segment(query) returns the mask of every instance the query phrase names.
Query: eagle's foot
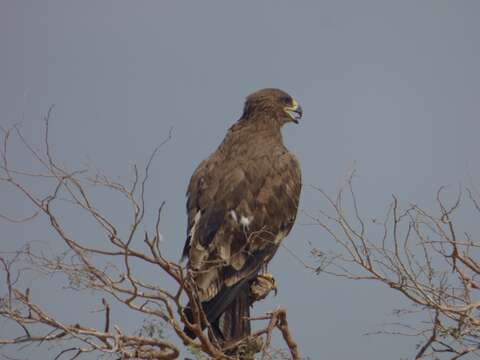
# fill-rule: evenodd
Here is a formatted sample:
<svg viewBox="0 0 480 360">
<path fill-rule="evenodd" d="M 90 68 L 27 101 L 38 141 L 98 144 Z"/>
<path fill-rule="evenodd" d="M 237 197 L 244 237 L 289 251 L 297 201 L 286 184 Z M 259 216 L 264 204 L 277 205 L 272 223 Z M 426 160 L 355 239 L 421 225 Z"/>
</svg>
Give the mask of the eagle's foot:
<svg viewBox="0 0 480 360">
<path fill-rule="evenodd" d="M 263 273 L 265 274 L 258 275 L 253 281 L 250 287 L 250 291 L 252 302 L 258 301 L 263 299 L 273 290 L 276 296 L 277 292 L 277 289 L 275 280 L 272 275 L 268 273 Z"/>
</svg>

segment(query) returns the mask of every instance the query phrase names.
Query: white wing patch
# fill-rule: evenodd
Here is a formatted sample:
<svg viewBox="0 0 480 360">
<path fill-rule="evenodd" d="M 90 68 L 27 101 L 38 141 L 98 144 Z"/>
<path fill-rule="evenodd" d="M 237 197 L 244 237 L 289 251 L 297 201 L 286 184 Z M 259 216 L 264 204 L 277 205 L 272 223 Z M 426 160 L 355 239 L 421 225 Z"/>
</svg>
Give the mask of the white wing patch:
<svg viewBox="0 0 480 360">
<path fill-rule="evenodd" d="M 234 210 L 230 210 L 230 215 L 233 219 L 234 221 L 238 223 L 238 219 L 235 211 Z"/>
<path fill-rule="evenodd" d="M 241 217 L 240 222 L 241 226 L 242 224 L 243 226 L 248 228 L 253 219 L 253 216 L 248 217 L 242 216 Z"/>
<path fill-rule="evenodd" d="M 248 228 L 251 223 L 253 220 L 253 216 L 247 216 L 241 215 L 239 221 L 237 213 L 233 210 L 231 210 L 230 209 L 229 214 L 234 221 L 238 224 L 238 223 L 244 227 L 244 228 Z"/>
<path fill-rule="evenodd" d="M 201 210 L 199 210 L 195 215 L 193 223 L 191 228 L 189 232 L 189 236 L 191 240 L 189 241 L 192 241 L 194 237 L 196 229 L 197 226 L 201 216 Z"/>
<path fill-rule="evenodd" d="M 200 269 L 207 258 L 208 257 L 208 253 L 204 247 L 198 242 L 195 236 L 196 229 L 202 213 L 200 209 L 195 215 L 193 223 L 189 233 L 190 240 L 189 261 L 190 265 L 192 269 Z"/>
</svg>

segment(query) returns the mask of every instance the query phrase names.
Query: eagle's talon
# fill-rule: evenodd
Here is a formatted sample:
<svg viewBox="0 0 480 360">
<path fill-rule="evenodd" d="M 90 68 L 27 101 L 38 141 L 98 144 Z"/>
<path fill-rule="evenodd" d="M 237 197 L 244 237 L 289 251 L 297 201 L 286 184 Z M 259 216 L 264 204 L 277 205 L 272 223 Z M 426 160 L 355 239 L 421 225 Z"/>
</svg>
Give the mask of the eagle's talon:
<svg viewBox="0 0 480 360">
<path fill-rule="evenodd" d="M 274 277 L 268 273 L 258 275 L 252 283 L 250 287 L 250 291 L 253 302 L 264 299 L 273 289 L 275 297 L 278 291 Z"/>
</svg>

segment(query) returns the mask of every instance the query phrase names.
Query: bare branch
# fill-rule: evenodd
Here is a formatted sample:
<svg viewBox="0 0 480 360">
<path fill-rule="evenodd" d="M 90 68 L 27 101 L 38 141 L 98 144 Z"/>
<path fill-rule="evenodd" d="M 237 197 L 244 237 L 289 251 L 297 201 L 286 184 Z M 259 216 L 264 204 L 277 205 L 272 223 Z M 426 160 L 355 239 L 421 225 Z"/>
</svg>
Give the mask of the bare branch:
<svg viewBox="0 0 480 360">
<path fill-rule="evenodd" d="M 329 234 L 340 250 L 331 254 L 327 254 L 317 249 L 312 249 L 312 255 L 323 264 L 316 272 L 357 280 L 365 279 L 378 281 L 397 291 L 408 300 L 416 309 L 420 309 L 429 320 L 423 329 L 414 330 L 413 334 L 429 335 L 416 354 L 416 359 L 420 359 L 440 353 L 452 353 L 455 359 L 471 352 L 479 355 L 480 339 L 480 319 L 479 315 L 480 303 L 477 292 L 480 288 L 479 241 L 473 239 L 465 232 L 465 239 L 460 239 L 453 218 L 460 208 L 462 197 L 461 188 L 452 204 L 448 205 L 443 198 L 444 186 L 438 190 L 436 200 L 440 210 L 438 215 L 434 215 L 416 205 L 410 205 L 403 208 L 395 195 L 383 222 L 372 221 L 373 225 L 381 225 L 381 231 L 370 228 L 360 214 L 360 208 L 352 186 L 352 176 L 346 181 L 351 203 L 349 208 L 342 188 L 338 191 L 335 202 L 324 190 L 317 189 L 328 205 L 331 215 L 324 210 L 320 211 L 320 217 L 309 215 L 312 220 Z M 473 204 L 476 211 L 480 213 L 477 200 L 471 190 L 467 189 L 468 198 Z M 387 333 L 410 335 L 401 331 L 390 331 Z M 360 230 L 355 230 L 354 223 L 359 224 Z"/>
</svg>

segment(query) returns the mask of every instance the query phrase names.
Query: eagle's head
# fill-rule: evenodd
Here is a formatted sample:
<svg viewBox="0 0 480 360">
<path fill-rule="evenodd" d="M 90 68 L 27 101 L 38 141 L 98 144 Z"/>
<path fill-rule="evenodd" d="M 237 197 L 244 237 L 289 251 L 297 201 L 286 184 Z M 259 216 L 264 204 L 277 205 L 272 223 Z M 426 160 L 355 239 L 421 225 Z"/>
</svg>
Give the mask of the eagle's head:
<svg viewBox="0 0 480 360">
<path fill-rule="evenodd" d="M 279 89 L 271 88 L 267 88 L 255 92 L 246 97 L 243 115 L 243 119 L 252 119 L 261 116 L 272 118 L 278 122 L 280 126 L 288 122 L 298 123 L 303 114 L 302 109 L 298 102 L 287 93 Z"/>
</svg>

